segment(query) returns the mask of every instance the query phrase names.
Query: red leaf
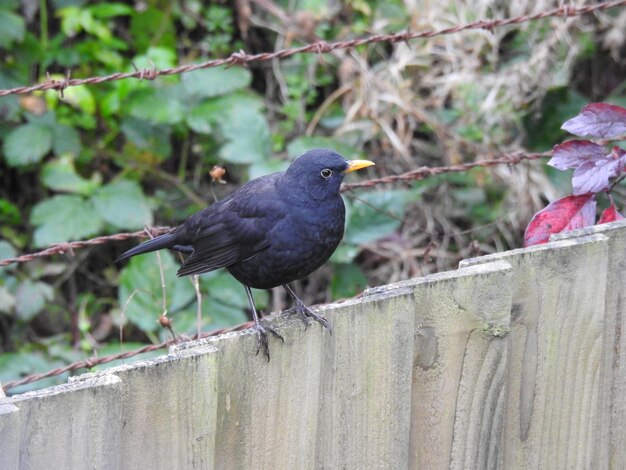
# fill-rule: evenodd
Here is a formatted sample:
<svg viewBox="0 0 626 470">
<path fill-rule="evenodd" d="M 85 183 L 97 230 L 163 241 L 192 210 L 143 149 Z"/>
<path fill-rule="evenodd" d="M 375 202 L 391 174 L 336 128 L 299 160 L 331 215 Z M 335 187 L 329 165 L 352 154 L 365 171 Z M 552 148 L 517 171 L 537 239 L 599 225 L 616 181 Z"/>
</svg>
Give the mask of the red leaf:
<svg viewBox="0 0 626 470">
<path fill-rule="evenodd" d="M 626 109 L 621 107 L 605 103 L 593 103 L 584 107 L 578 115 L 563 124 L 562 129 L 579 136 L 592 136 L 600 138 L 614 138 L 626 134 Z"/>
<path fill-rule="evenodd" d="M 616 208 L 614 202 L 611 202 L 611 204 L 608 208 L 603 211 L 601 216 L 598 222 L 598 225 L 619 220 L 624 219 L 624 216 L 619 213 Z"/>
<path fill-rule="evenodd" d="M 535 214 L 526 229 L 524 237 L 524 246 L 531 246 L 548 242 L 550 235 L 562 232 L 593 225 L 595 220 L 595 216 L 596 202 L 593 193 L 581 195 L 571 195 L 553 202 L 543 209 Z"/>
</svg>

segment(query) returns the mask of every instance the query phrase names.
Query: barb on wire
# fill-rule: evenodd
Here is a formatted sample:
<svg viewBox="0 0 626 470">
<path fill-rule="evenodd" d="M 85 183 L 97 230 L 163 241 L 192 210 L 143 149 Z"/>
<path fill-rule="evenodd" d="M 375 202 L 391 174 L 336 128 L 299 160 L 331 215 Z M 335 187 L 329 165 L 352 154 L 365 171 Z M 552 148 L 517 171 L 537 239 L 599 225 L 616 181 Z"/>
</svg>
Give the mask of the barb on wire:
<svg viewBox="0 0 626 470">
<path fill-rule="evenodd" d="M 368 188 L 383 184 L 389 184 L 399 182 L 424 179 L 428 177 L 451 172 L 462 172 L 477 167 L 490 167 L 503 164 L 513 165 L 529 160 L 533 160 L 552 156 L 552 151 L 525 154 L 521 152 L 506 154 L 498 158 L 442 167 L 423 167 L 401 174 L 382 177 L 355 183 L 343 184 L 340 190 L 347 191 L 357 188 Z M 65 253 L 88 246 L 103 244 L 112 241 L 119 241 L 134 238 L 147 238 L 146 231 L 141 231 L 101 236 L 88 240 L 58 243 L 40 251 L 19 256 L 0 260 L 0 267 L 18 263 L 28 262 L 41 257 L 46 257 Z M 154 236 L 169 232 L 173 227 L 159 226 L 150 228 L 150 233 Z"/>
<path fill-rule="evenodd" d="M 348 191 L 357 188 L 367 188 L 382 184 L 389 184 L 404 181 L 420 180 L 428 177 L 451 172 L 462 172 L 477 167 L 490 167 L 498 165 L 507 164 L 512 165 L 527 161 L 548 157 L 552 156 L 552 150 L 540 153 L 524 153 L 520 152 L 505 154 L 498 158 L 454 165 L 442 167 L 422 167 L 405 173 L 367 180 L 355 183 L 344 183 L 341 188 L 342 191 Z"/>
<path fill-rule="evenodd" d="M 166 348 L 176 343 L 177 339 L 171 339 L 160 343 L 148 345 L 138 349 L 100 357 L 94 357 L 74 362 L 65 366 L 56 368 L 43 373 L 29 375 L 19 379 L 7 382 L 1 385 L 4 392 L 19 386 L 29 384 L 43 379 L 60 375 L 83 368 L 88 369 L 117 360 L 130 358 L 142 354 Z M 224 328 L 204 333 L 193 335 L 189 340 L 193 340 L 210 337 L 230 332 L 243 330 L 251 327 L 253 323 L 247 322 L 228 328 Z"/>
<path fill-rule="evenodd" d="M 210 60 L 197 64 L 191 64 L 159 70 L 155 68 L 123 73 L 119 72 L 104 76 L 98 76 L 81 79 L 71 79 L 69 73 L 64 80 L 51 80 L 35 85 L 0 90 L 0 97 L 15 94 L 24 94 L 39 90 L 57 89 L 61 91 L 71 86 L 96 84 L 129 78 L 147 79 L 152 80 L 159 76 L 175 75 L 212 67 L 222 66 L 247 65 L 251 63 L 287 58 L 297 54 L 306 53 L 322 54 L 342 49 L 351 49 L 364 45 L 384 42 L 395 43 L 404 42 L 420 38 L 428 38 L 440 35 L 451 34 L 474 29 L 484 29 L 491 30 L 497 27 L 528 22 L 550 17 L 561 17 L 565 18 L 579 16 L 613 8 L 626 6 L 626 0 L 615 0 L 585 6 L 577 7 L 566 5 L 534 14 L 502 19 L 490 20 L 480 20 L 443 29 L 418 32 L 405 32 L 393 34 L 379 35 L 345 41 L 335 42 L 320 41 L 303 46 L 285 49 L 269 53 L 248 54 L 243 51 L 235 52 L 226 58 Z"/>
</svg>

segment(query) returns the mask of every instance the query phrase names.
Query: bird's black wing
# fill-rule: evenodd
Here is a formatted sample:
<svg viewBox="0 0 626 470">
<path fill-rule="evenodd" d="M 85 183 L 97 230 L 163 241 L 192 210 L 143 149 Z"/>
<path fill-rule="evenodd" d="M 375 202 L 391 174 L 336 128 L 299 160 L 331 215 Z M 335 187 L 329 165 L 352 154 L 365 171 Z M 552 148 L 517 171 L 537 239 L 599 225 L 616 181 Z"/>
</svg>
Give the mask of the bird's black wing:
<svg viewBox="0 0 626 470">
<path fill-rule="evenodd" d="M 190 240 L 194 251 L 184 262 L 177 274 L 180 276 L 207 272 L 245 260 L 268 248 L 270 244 L 267 234 L 271 227 L 284 217 L 284 212 L 274 186 L 274 178 L 266 177 L 249 183 L 229 197 L 211 207 L 206 213 L 199 213 L 196 220 L 190 220 L 190 225 L 186 230 L 194 230 Z"/>
</svg>

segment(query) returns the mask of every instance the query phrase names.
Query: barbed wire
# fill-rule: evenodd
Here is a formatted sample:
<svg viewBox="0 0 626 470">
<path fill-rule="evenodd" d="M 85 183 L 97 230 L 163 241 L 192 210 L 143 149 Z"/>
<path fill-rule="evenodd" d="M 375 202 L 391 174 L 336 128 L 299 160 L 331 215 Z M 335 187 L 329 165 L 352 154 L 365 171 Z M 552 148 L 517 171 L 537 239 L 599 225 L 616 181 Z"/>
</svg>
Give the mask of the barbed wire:
<svg viewBox="0 0 626 470">
<path fill-rule="evenodd" d="M 160 70 L 156 68 L 136 70 L 132 72 L 120 72 L 102 76 L 97 76 L 80 79 L 72 79 L 69 70 L 63 80 L 51 79 L 48 73 L 46 82 L 35 85 L 0 90 L 0 97 L 9 95 L 30 93 L 34 91 L 54 89 L 62 93 L 66 88 L 81 85 L 90 85 L 130 78 L 153 80 L 158 77 L 181 74 L 203 69 L 220 66 L 242 66 L 256 62 L 269 61 L 275 59 L 284 59 L 301 53 L 313 53 L 320 54 L 342 49 L 352 49 L 364 45 L 384 42 L 393 43 L 406 42 L 416 39 L 456 33 L 463 31 L 475 29 L 482 29 L 491 30 L 499 27 L 533 21 L 550 17 L 575 17 L 613 8 L 626 6 L 626 0 L 616 0 L 597 4 L 578 7 L 567 5 L 530 15 L 523 15 L 511 18 L 488 20 L 479 20 L 461 25 L 435 30 L 378 35 L 344 41 L 333 42 L 319 41 L 303 46 L 284 49 L 269 53 L 247 54 L 243 50 L 232 54 L 226 58 L 209 60 L 198 64 L 189 64 Z"/>
<path fill-rule="evenodd" d="M 41 380 L 84 368 L 88 369 L 114 361 L 133 357 L 138 355 L 163 349 L 180 342 L 179 338 L 172 339 L 156 344 L 147 345 L 141 348 L 101 357 L 92 357 L 87 359 L 76 361 L 70 364 L 50 370 L 46 372 L 29 375 L 19 379 L 7 382 L 1 386 L 4 392 L 19 386 L 29 384 Z M 251 327 L 254 322 L 246 322 L 232 327 L 219 329 L 204 333 L 192 335 L 188 340 L 194 340 L 211 337 L 230 332 L 243 330 Z"/>
<path fill-rule="evenodd" d="M 92 238 L 93 239 L 69 242 L 56 243 L 41 251 L 10 258 L 0 260 L 0 267 L 10 265 L 16 263 L 21 263 L 31 261 L 37 258 L 50 256 L 67 253 L 73 254 L 73 250 L 82 248 L 88 246 L 98 245 L 107 243 L 111 241 L 120 241 L 135 238 L 146 238 L 149 236 L 146 230 L 148 230 L 150 235 L 154 236 L 160 235 L 168 232 L 172 227 L 160 226 L 148 228 L 140 231 L 127 233 L 120 233 Z"/>
<path fill-rule="evenodd" d="M 513 165 L 528 161 L 552 156 L 552 150 L 541 153 L 524 153 L 520 152 L 505 154 L 497 158 L 442 167 L 422 167 L 405 173 L 377 178 L 355 183 L 343 184 L 340 190 L 347 191 L 359 188 L 369 188 L 383 184 L 389 184 L 403 181 L 420 180 L 430 176 L 453 172 L 463 172 L 475 167 L 490 167 L 504 164 Z M 95 245 L 105 244 L 111 241 L 121 241 L 133 238 L 148 238 L 147 231 L 140 231 L 100 236 L 86 240 L 58 243 L 54 244 L 43 250 L 14 257 L 0 260 L 0 267 L 18 263 L 23 263 L 39 258 L 68 253 L 73 254 L 73 250 Z M 150 235 L 155 236 L 169 232 L 173 227 L 166 226 L 148 227 Z"/>
<path fill-rule="evenodd" d="M 389 184 L 404 181 L 420 180 L 428 177 L 451 172 L 463 172 L 476 167 L 490 167 L 503 164 L 514 165 L 526 161 L 549 157 L 552 155 L 552 151 L 537 153 L 528 153 L 518 152 L 506 154 L 498 158 L 454 165 L 442 167 L 421 167 L 411 171 L 397 175 L 392 175 L 363 181 L 355 183 L 344 183 L 341 190 L 346 191 L 358 188 L 368 188 L 382 184 Z"/>
</svg>

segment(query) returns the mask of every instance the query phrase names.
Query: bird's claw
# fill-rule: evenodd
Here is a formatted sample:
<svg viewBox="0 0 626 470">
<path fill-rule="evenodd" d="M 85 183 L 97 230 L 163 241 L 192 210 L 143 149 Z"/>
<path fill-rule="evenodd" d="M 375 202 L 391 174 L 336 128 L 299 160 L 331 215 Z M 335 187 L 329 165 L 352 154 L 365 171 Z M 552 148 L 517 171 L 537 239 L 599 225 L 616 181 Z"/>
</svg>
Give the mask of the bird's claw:
<svg viewBox="0 0 626 470">
<path fill-rule="evenodd" d="M 256 354 L 257 356 L 262 348 L 266 356 L 268 361 L 270 360 L 269 343 L 267 335 L 268 331 L 274 336 L 284 342 L 284 338 L 277 332 L 275 328 L 265 321 L 261 320 L 256 324 L 257 342 L 257 349 Z"/>
<path fill-rule="evenodd" d="M 310 309 L 300 300 L 296 300 L 293 308 L 288 310 L 288 312 L 298 314 L 301 318 L 305 324 L 306 329 L 311 323 L 311 319 L 313 319 L 319 323 L 325 328 L 332 334 L 332 328 L 328 321 L 322 316 L 314 312 Z"/>
</svg>

